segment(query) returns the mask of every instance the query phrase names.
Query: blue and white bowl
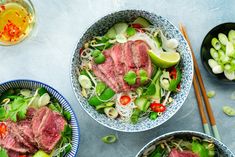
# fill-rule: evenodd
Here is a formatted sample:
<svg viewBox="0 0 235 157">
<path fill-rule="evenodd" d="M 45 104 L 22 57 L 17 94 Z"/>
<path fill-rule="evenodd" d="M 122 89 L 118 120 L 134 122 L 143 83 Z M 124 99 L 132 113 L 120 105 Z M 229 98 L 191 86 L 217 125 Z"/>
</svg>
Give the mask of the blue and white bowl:
<svg viewBox="0 0 235 157">
<path fill-rule="evenodd" d="M 35 90 L 40 87 L 44 87 L 47 91 L 57 99 L 61 105 L 66 111 L 70 112 L 71 116 L 71 121 L 70 123 L 72 127 L 72 148 L 70 152 L 65 156 L 68 157 L 73 157 L 77 156 L 78 152 L 79 145 L 80 139 L 80 133 L 78 121 L 74 112 L 67 100 L 56 90 L 48 85 L 45 84 L 37 81 L 29 80 L 14 80 L 10 81 L 0 84 L 0 94 L 7 90 L 11 88 L 22 88 L 33 89 Z"/>
<path fill-rule="evenodd" d="M 219 150 L 222 155 L 222 157 L 235 157 L 235 156 L 229 148 L 221 142 L 216 139 L 215 138 L 200 132 L 184 130 L 182 131 L 176 131 L 168 133 L 165 134 L 158 137 L 154 139 L 148 143 L 137 153 L 136 157 L 142 157 L 144 152 L 149 148 L 159 142 L 163 140 L 169 139 L 169 138 L 173 136 L 179 138 L 186 138 L 184 137 L 192 138 L 194 136 L 204 139 L 212 141 L 215 145 L 215 147 Z"/>
<path fill-rule="evenodd" d="M 156 127 L 162 124 L 172 117 L 176 112 L 180 109 L 189 93 L 191 87 L 193 74 L 193 63 L 191 53 L 188 45 L 184 38 L 178 29 L 171 23 L 166 19 L 162 17 L 155 14 L 140 10 L 126 10 L 112 13 L 102 18 L 89 27 L 82 37 L 79 42 L 72 58 L 71 73 L 71 80 L 74 91 L 77 98 L 80 104 L 85 111 L 95 120 L 101 124 L 109 128 L 120 131 L 127 132 L 138 132 L 148 130 Z M 168 38 L 175 38 L 179 41 L 179 45 L 177 49 L 181 56 L 181 62 L 180 64 L 183 71 L 181 86 L 181 91 L 173 96 L 175 101 L 168 107 L 166 112 L 162 116 L 158 117 L 155 121 L 148 119 L 146 119 L 135 124 L 126 123 L 118 120 L 109 119 L 103 114 L 98 113 L 93 107 L 89 105 L 87 101 L 81 94 L 81 89 L 79 85 L 78 78 L 76 72 L 76 68 L 80 66 L 79 59 L 79 52 L 85 43 L 90 40 L 95 36 L 104 35 L 108 30 L 111 27 L 118 22 L 130 22 L 140 16 L 141 16 L 147 19 L 154 25 L 160 28 L 163 32 Z"/>
</svg>

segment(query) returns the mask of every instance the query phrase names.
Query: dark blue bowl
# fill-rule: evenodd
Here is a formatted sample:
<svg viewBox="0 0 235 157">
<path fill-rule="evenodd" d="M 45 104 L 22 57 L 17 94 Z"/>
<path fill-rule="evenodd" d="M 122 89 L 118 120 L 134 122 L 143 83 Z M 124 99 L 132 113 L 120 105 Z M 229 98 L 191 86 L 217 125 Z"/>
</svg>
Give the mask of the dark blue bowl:
<svg viewBox="0 0 235 157">
<path fill-rule="evenodd" d="M 225 82 L 230 83 L 235 83 L 235 80 L 231 81 L 227 79 L 223 73 L 221 74 L 214 74 L 207 61 L 213 57 L 210 54 L 210 48 L 212 48 L 211 42 L 212 38 L 216 37 L 217 39 L 219 33 L 223 33 L 227 35 L 230 30 L 233 29 L 235 30 L 235 23 L 229 22 L 231 23 L 225 23 L 218 25 L 209 31 L 205 37 L 202 43 L 201 48 L 201 59 L 202 63 L 207 71 L 214 77 Z"/>
<path fill-rule="evenodd" d="M 7 90 L 11 88 L 20 88 L 35 89 L 35 90 L 39 87 L 43 87 L 52 95 L 58 100 L 61 105 L 66 111 L 70 112 L 71 116 L 71 120 L 70 124 L 72 127 L 72 147 L 71 151 L 64 157 L 73 157 L 77 156 L 78 152 L 79 145 L 80 141 L 80 133 L 79 124 L 75 114 L 73 110 L 67 100 L 56 90 L 48 85 L 45 84 L 37 81 L 31 80 L 13 80 L 0 84 L 0 94 Z"/>
</svg>

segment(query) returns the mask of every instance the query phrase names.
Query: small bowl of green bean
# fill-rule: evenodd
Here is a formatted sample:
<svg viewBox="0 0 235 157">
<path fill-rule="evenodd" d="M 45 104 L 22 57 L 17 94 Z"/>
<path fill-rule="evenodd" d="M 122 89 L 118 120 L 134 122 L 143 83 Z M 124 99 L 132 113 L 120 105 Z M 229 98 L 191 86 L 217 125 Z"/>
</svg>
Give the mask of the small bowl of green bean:
<svg viewBox="0 0 235 157">
<path fill-rule="evenodd" d="M 207 71 L 212 75 L 220 80 L 222 80 L 228 82 L 235 83 L 235 23 L 230 22 L 232 23 L 225 23 L 218 25 L 209 31 L 205 37 L 202 43 L 201 48 L 201 59 L 204 66 Z"/>
</svg>

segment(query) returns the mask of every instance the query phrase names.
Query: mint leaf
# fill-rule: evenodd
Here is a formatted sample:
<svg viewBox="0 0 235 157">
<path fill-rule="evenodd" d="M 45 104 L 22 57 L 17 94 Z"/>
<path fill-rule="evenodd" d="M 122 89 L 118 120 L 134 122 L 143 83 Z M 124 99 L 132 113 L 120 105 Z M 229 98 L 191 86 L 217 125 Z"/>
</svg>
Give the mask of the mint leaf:
<svg viewBox="0 0 235 157">
<path fill-rule="evenodd" d="M 140 69 L 139 72 L 140 80 L 141 84 L 143 84 L 148 80 L 148 76 L 147 71 L 146 71 L 142 69 Z"/>
<path fill-rule="evenodd" d="M 6 112 L 5 108 L 1 107 L 0 110 L 0 120 L 4 120 L 6 116 Z"/>
<path fill-rule="evenodd" d="M 124 76 L 124 81 L 126 82 L 130 85 L 134 85 L 136 83 L 136 79 L 137 77 L 135 72 L 134 71 L 131 71 L 127 72 Z"/>
</svg>

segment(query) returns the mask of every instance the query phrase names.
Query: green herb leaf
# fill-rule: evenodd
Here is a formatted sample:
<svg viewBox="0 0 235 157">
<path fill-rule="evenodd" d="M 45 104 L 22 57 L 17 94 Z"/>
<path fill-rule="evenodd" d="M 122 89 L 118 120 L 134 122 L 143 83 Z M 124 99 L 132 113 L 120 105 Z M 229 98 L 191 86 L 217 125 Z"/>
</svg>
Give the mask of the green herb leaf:
<svg viewBox="0 0 235 157">
<path fill-rule="evenodd" d="M 7 112 L 7 118 L 9 118 L 13 121 L 15 122 L 17 121 L 17 117 L 22 120 L 23 119 L 25 119 L 28 106 L 28 103 L 30 99 L 26 99 L 22 97 L 16 97 L 18 98 L 14 99 L 14 101 L 8 104 L 9 108 L 9 110 Z"/>
<path fill-rule="evenodd" d="M 136 34 L 136 30 L 132 27 L 128 27 L 126 31 L 126 32 L 128 36 L 132 36 Z"/>
<path fill-rule="evenodd" d="M 127 72 L 124 76 L 124 78 L 125 82 L 126 82 L 130 85 L 134 85 L 136 83 L 136 79 L 137 77 L 135 72 L 134 71 L 131 71 Z"/>
<path fill-rule="evenodd" d="M 155 84 L 150 84 L 145 93 L 143 94 L 146 96 L 150 96 L 155 94 L 156 92 Z"/>
<path fill-rule="evenodd" d="M 200 157 L 208 157 L 208 150 L 202 145 L 197 141 L 194 140 L 192 143 L 192 150 L 195 154 L 196 153 L 200 155 Z"/>
<path fill-rule="evenodd" d="M 5 108 L 1 107 L 0 108 L 0 121 L 4 120 L 6 116 L 6 112 Z"/>
<path fill-rule="evenodd" d="M 70 121 L 71 119 L 71 115 L 69 111 L 65 111 L 64 109 L 63 114 L 63 115 L 67 121 Z"/>
<path fill-rule="evenodd" d="M 99 97 L 105 89 L 106 88 L 106 84 L 102 82 L 98 82 L 96 86 L 96 90 L 95 88 L 96 92 L 96 93 Z"/>
<path fill-rule="evenodd" d="M 147 71 L 146 71 L 142 69 L 140 69 L 139 72 L 140 80 L 141 84 L 143 84 L 148 80 L 148 76 Z"/>
<path fill-rule="evenodd" d="M 0 157 L 8 157 L 7 151 L 5 149 L 1 148 L 0 149 Z"/>
<path fill-rule="evenodd" d="M 61 133 L 61 134 L 63 138 L 72 139 L 72 129 L 70 125 L 65 125 L 64 131 L 62 132 Z"/>
<path fill-rule="evenodd" d="M 117 139 L 115 135 L 111 134 L 103 137 L 102 138 L 101 140 L 105 143 L 110 144 L 116 142 Z"/>
<path fill-rule="evenodd" d="M 41 96 L 46 93 L 47 93 L 47 90 L 43 87 L 41 87 L 37 89 L 38 94 Z"/>
<path fill-rule="evenodd" d="M 182 78 L 182 73 L 179 67 L 178 66 L 176 67 L 177 73 L 176 79 L 172 79 L 170 82 L 169 89 L 169 91 L 176 91 L 177 87 L 180 82 Z"/>
</svg>

